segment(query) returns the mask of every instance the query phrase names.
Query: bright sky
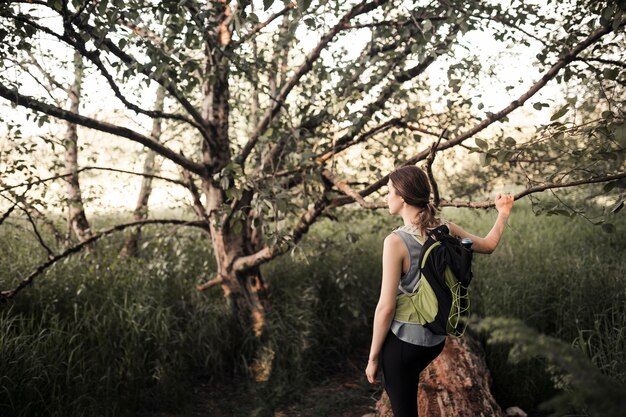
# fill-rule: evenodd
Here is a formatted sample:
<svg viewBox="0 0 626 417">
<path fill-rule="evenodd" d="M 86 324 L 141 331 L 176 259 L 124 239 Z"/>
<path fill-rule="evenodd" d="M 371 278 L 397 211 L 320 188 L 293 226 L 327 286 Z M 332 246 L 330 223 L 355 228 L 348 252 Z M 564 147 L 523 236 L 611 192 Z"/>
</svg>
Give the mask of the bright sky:
<svg viewBox="0 0 626 417">
<path fill-rule="evenodd" d="M 481 91 L 485 111 L 498 111 L 527 89 L 529 85 L 540 77 L 540 71 L 531 64 L 540 47 L 536 42 L 530 47 L 509 49 L 494 40 L 491 31 L 480 32 L 476 31 L 465 35 L 465 42 L 485 63 L 495 55 L 502 54 L 503 58 L 495 71 L 500 75 L 495 83 L 491 78 Z M 79 128 L 80 142 L 94 145 L 91 149 L 97 150 L 90 155 L 87 151 L 81 154 L 81 165 L 120 166 L 120 162 L 110 158 L 125 158 L 122 168 L 140 172 L 143 161 L 141 146 L 124 139 L 117 138 L 88 129 Z M 82 175 L 81 180 L 85 197 L 94 199 L 104 207 L 133 210 L 142 179 L 121 174 L 102 174 L 90 173 Z M 123 106 L 112 93 L 103 79 L 88 76 L 84 89 L 87 94 L 98 99 L 82 102 L 81 113 L 103 120 L 119 120 L 121 124 L 145 133 L 150 131 L 151 122 L 148 118 L 131 114 L 124 116 Z M 534 101 L 549 101 L 546 97 L 558 97 L 559 86 L 551 83 L 522 108 L 510 115 L 510 126 L 525 126 L 547 122 L 554 108 L 539 113 L 531 108 Z M 181 188 L 175 189 L 155 188 L 150 203 L 153 208 L 165 208 L 173 204 L 175 200 L 187 198 L 187 191 Z M 349 46 L 348 50 L 356 57 L 370 39 L 364 30 L 359 30 L 348 34 L 335 43 L 333 47 Z M 25 123 L 25 112 L 23 108 L 12 109 L 5 100 L 0 100 L 2 119 Z M 428 71 L 430 83 L 434 86 L 441 83 L 447 83 L 446 62 L 437 62 Z M 309 52 L 318 42 L 321 35 L 301 29 L 298 33 L 299 47 Z M 155 87 L 147 88 L 139 94 L 128 94 L 144 108 L 150 108 L 155 96 Z M 49 134 L 52 126 L 44 125 L 41 129 L 32 123 L 26 123 L 23 131 L 26 136 L 37 136 Z M 35 81 L 30 79 L 21 92 L 27 95 L 34 94 L 37 88 Z M 163 167 L 166 176 L 179 177 L 172 163 L 166 162 Z M 6 146 L 6 137 L 2 134 L 6 126 L 0 122 L 0 151 Z M 332 64 L 331 52 L 327 51 L 322 54 L 322 58 Z M 50 175 L 42 165 L 39 173 L 43 177 Z M 62 192 L 61 185 L 53 185 L 51 190 Z M 51 68 L 58 74 L 64 74 L 64 68 Z M 432 96 L 432 100 L 443 103 L 443 97 Z M 106 151 L 117 148 L 126 150 L 122 153 Z M 509 91 L 504 88 L 509 85 L 515 87 Z M 89 204 L 92 211 L 97 204 Z M 55 50 L 60 51 L 59 45 L 55 45 Z M 267 31 L 276 29 L 270 26 Z M 524 84 L 518 83 L 523 78 Z M 484 85 L 487 80 L 480 80 Z M 258 12 L 262 21 L 262 13 Z"/>
</svg>

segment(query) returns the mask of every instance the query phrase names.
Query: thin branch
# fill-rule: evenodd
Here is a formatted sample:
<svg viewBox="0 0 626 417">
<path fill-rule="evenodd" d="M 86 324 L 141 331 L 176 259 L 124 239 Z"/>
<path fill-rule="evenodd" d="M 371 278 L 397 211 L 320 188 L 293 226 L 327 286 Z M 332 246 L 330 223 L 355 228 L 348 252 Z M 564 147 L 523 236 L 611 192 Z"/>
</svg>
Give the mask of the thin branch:
<svg viewBox="0 0 626 417">
<path fill-rule="evenodd" d="M 296 244 L 307 232 L 310 226 L 324 213 L 324 209 L 328 206 L 328 200 L 324 194 L 315 204 L 302 215 L 290 234 L 286 235 L 284 240 L 292 244 Z M 262 264 L 288 251 L 289 248 L 274 246 L 265 246 L 260 250 L 253 254 L 233 259 L 231 268 L 235 271 L 242 271 Z"/>
<path fill-rule="evenodd" d="M 139 143 L 153 150 L 157 153 L 204 178 L 208 175 L 205 165 L 199 164 L 185 158 L 176 152 L 149 137 L 145 136 L 127 128 L 118 126 L 76 114 L 52 105 L 42 102 L 32 97 L 22 95 L 17 90 L 8 88 L 4 85 L 0 83 L 0 97 L 3 97 L 13 103 L 65 120 L 90 128 L 126 138 Z"/>
<path fill-rule="evenodd" d="M 51 86 L 54 86 L 65 92 L 69 94 L 69 88 L 65 86 L 60 82 L 55 79 L 49 72 L 44 69 L 42 65 L 38 62 L 34 55 L 28 50 L 29 59 L 30 58 L 29 62 L 37 68 L 44 76 L 48 81 Z"/>
<path fill-rule="evenodd" d="M 183 169 L 182 172 L 185 187 L 189 190 L 192 196 L 194 210 L 200 219 L 202 219 L 206 222 L 207 226 L 211 223 L 208 215 L 201 201 L 200 193 L 191 176 L 189 171 Z"/>
<path fill-rule="evenodd" d="M 55 255 L 53 251 L 51 249 L 46 243 L 41 235 L 35 222 L 30 213 L 27 209 L 20 207 L 27 217 L 29 222 L 30 223 L 37 238 L 41 246 L 45 249 L 48 254 L 48 258 L 53 258 Z"/>
<path fill-rule="evenodd" d="M 201 115 L 198 111 L 176 88 L 174 83 L 164 76 L 155 77 L 154 72 L 145 66 L 140 64 L 139 61 L 119 48 L 117 44 L 109 39 L 105 36 L 101 37 L 96 28 L 83 21 L 79 20 L 75 22 L 77 27 L 89 34 L 95 40 L 101 41 L 106 48 L 106 50 L 110 52 L 118 58 L 131 69 L 139 68 L 141 74 L 165 87 L 169 94 L 177 100 L 198 125 L 209 128 L 213 133 L 215 127 L 203 119 Z M 36 24 L 36 23 L 28 21 L 29 25 L 34 23 L 35 27 L 65 42 L 62 36 L 49 29 Z M 206 140 L 211 141 L 210 137 L 203 128 L 200 132 Z M 56 12 L 58 11 L 52 9 L 48 4 L 33 1 L 32 3 L 40 4 L 47 7 Z M 13 15 L 9 15 L 8 18 L 17 18 Z"/>
<path fill-rule="evenodd" d="M 196 286 L 196 289 L 201 292 L 206 290 L 207 289 L 216 285 L 222 284 L 224 282 L 224 278 L 219 275 L 214 278 L 210 280 Z"/>
<path fill-rule="evenodd" d="M 65 34 L 61 35 L 24 17 L 23 15 L 8 15 L 12 18 L 23 23 L 27 24 L 64 42 L 73 48 L 96 66 L 108 83 L 117 98 L 129 109 L 139 113 L 144 114 L 150 117 L 157 117 L 182 121 L 187 123 L 195 127 L 201 132 L 203 131 L 202 124 L 181 115 L 146 110 L 131 102 L 123 96 L 120 89 L 115 81 L 102 62 L 99 57 L 100 50 L 90 51 L 87 50 L 85 41 L 81 38 L 79 34 L 74 33 L 75 40 Z"/>
<path fill-rule="evenodd" d="M 309 53 L 304 62 L 295 72 L 292 78 L 285 84 L 276 98 L 272 106 L 266 113 L 257 126 L 253 134 L 243 148 L 240 154 L 235 158 L 235 162 L 243 166 L 247 158 L 259 139 L 269 126 L 272 120 L 281 109 L 288 95 L 297 84 L 303 76 L 313 68 L 313 64 L 319 57 L 321 52 L 340 31 L 344 30 L 347 24 L 353 17 L 373 10 L 389 0 L 375 0 L 369 3 L 365 0 L 363 2 L 355 6 L 347 13 L 340 20 L 329 32 L 325 34 L 315 48 Z"/>
<path fill-rule="evenodd" d="M 367 202 L 343 180 L 339 180 L 333 173 L 328 170 L 324 170 L 321 175 L 326 178 L 341 191 L 345 194 L 355 199 L 356 202 L 362 207 L 368 209 L 372 209 L 377 208 L 376 203 L 371 203 Z"/>
<path fill-rule="evenodd" d="M 432 170 L 432 166 L 434 162 L 436 151 L 442 139 L 447 133 L 447 128 L 444 129 L 439 136 L 436 142 L 432 144 L 431 150 L 427 158 L 427 162 L 426 167 L 429 180 L 431 186 L 434 199 L 434 206 L 438 207 L 440 203 L 440 197 L 437 183 L 434 177 Z"/>
<path fill-rule="evenodd" d="M 14 210 L 16 207 L 18 203 L 17 202 L 13 202 L 15 203 L 4 213 L 0 219 L 0 225 L 7 219 Z"/>
<path fill-rule="evenodd" d="M 59 261 L 64 259 L 73 254 L 79 252 L 87 246 L 92 244 L 101 238 L 130 227 L 152 224 L 170 224 L 197 227 L 199 227 L 206 231 L 206 226 L 203 222 L 179 220 L 180 219 L 151 219 L 147 220 L 137 221 L 116 225 L 99 233 L 95 234 L 90 238 L 78 244 L 67 249 L 63 252 L 56 255 L 40 265 L 28 276 L 21 281 L 16 287 L 10 290 L 0 291 L 0 301 L 11 299 L 24 288 L 32 284 L 34 279 Z"/>
<path fill-rule="evenodd" d="M 618 61 L 614 60 L 599 58 L 589 58 L 579 57 L 574 60 L 579 61 L 581 61 L 586 63 L 591 62 L 596 62 L 611 65 L 619 66 L 623 68 L 626 68 L 626 63 L 622 61 Z"/>
<path fill-rule="evenodd" d="M 551 80 L 556 76 L 561 69 L 574 60 L 579 53 L 613 30 L 609 27 L 603 27 L 596 30 L 583 41 L 570 50 L 565 54 L 544 74 L 542 78 L 533 84 L 528 91 L 512 102 L 506 107 L 498 112 L 493 114 L 473 128 L 454 139 L 448 141 L 438 147 L 437 151 L 448 149 L 458 145 L 472 137 L 492 124 L 500 120 L 517 108 L 521 106 L 547 84 Z M 388 175 L 385 175 L 365 189 L 358 193 L 363 197 L 367 196 L 385 185 L 388 180 Z M 426 149 L 403 163 L 402 165 L 413 165 L 423 160 L 428 156 L 430 149 Z M 354 200 L 350 197 L 340 197 L 333 200 L 332 205 L 337 206 L 352 203 Z"/>
<path fill-rule="evenodd" d="M 276 13 L 271 16 L 264 22 L 260 23 L 254 27 L 251 31 L 246 34 L 240 39 L 233 43 L 233 48 L 237 47 L 252 37 L 261 30 L 267 26 L 275 20 L 288 12 L 296 7 L 296 3 L 292 2 L 287 5 L 284 9 Z"/>
<path fill-rule="evenodd" d="M 401 127 L 408 129 L 408 130 L 417 132 L 433 136 L 436 138 L 440 135 L 430 130 L 404 122 L 400 119 L 397 123 L 398 126 Z"/>
<path fill-rule="evenodd" d="M 435 56 L 430 55 L 421 62 L 409 69 L 400 71 L 394 74 L 390 83 L 386 85 L 375 101 L 371 102 L 364 111 L 358 123 L 350 129 L 350 132 L 339 138 L 334 145 L 334 148 L 342 149 L 347 144 L 351 142 L 354 137 L 361 131 L 371 116 L 377 111 L 384 108 L 386 104 L 395 91 L 395 87 L 415 78 L 424 73 L 428 68 L 440 55 Z M 434 49 L 437 50 L 444 46 L 448 46 L 450 42 L 454 39 L 458 30 L 457 25 L 451 29 L 449 34 L 446 39 L 440 42 Z"/>
<path fill-rule="evenodd" d="M 32 227 L 34 233 L 37 239 L 41 246 L 45 249 L 48 254 L 49 259 L 50 258 L 54 257 L 54 253 L 48 245 L 47 245 L 39 231 L 37 226 L 29 211 L 24 207 L 21 206 L 18 201 L 14 201 L 10 198 L 5 196 L 0 196 L 3 198 L 13 203 L 13 207 L 17 206 L 26 216 L 28 220 Z"/>
<path fill-rule="evenodd" d="M 611 181 L 626 178 L 626 173 L 621 173 L 612 175 L 581 180 L 564 183 L 550 183 L 528 188 L 514 196 L 515 201 L 524 197 L 536 193 L 551 189 L 565 188 Z M 480 202 L 449 201 L 443 200 L 441 206 L 458 207 L 483 208 L 495 207 L 494 201 Z"/>
<path fill-rule="evenodd" d="M 617 174 L 583 180 L 574 181 L 566 183 L 550 183 L 528 188 L 518 194 L 514 195 L 514 199 L 517 200 L 529 195 L 550 189 L 574 187 L 589 184 L 601 183 L 626 178 L 626 173 Z M 442 199 L 440 203 L 440 207 L 484 208 L 496 207 L 494 201 L 488 201 L 476 202 L 456 200 L 448 200 Z M 376 209 L 387 208 L 387 202 L 375 202 L 373 203 L 369 203 L 367 208 Z M 336 199 L 330 201 L 330 208 L 337 206 Z"/>
<path fill-rule="evenodd" d="M 354 139 L 349 142 L 344 142 L 340 144 L 334 144 L 333 149 L 315 158 L 317 163 L 322 164 L 329 159 L 337 155 L 344 150 L 357 144 L 363 142 L 372 137 L 376 136 L 376 135 L 385 131 L 390 128 L 398 125 L 400 118 L 393 118 L 382 124 L 373 128 Z"/>
<path fill-rule="evenodd" d="M 82 167 L 75 172 L 78 173 L 89 170 L 99 170 L 115 172 L 162 180 L 186 187 L 186 184 L 182 181 L 151 174 L 135 172 L 112 168 L 107 167 L 87 166 L 86 167 Z M 65 174 L 61 174 L 34 181 L 31 181 L 16 185 L 8 186 L 4 188 L 0 189 L 0 193 L 24 186 L 28 186 L 28 187 L 54 180 L 64 178 L 71 175 L 69 172 Z"/>
</svg>

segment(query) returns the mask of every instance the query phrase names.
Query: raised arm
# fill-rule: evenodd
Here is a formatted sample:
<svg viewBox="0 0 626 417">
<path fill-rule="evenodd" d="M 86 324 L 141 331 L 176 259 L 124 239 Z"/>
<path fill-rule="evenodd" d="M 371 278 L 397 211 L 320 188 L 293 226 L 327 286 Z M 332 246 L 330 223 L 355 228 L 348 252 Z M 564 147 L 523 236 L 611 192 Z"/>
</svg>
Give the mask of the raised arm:
<svg viewBox="0 0 626 417">
<path fill-rule="evenodd" d="M 369 382 L 374 384 L 379 362 L 379 354 L 395 313 L 396 294 L 400 279 L 403 256 L 403 253 L 406 249 L 400 237 L 392 233 L 386 237 L 384 241 L 382 265 L 383 266 L 381 290 L 380 297 L 376 309 L 374 319 L 372 341 L 366 373 Z"/>
<path fill-rule="evenodd" d="M 454 223 L 449 223 L 450 233 L 463 238 L 470 238 L 473 242 L 472 248 L 475 252 L 482 253 L 492 253 L 498 245 L 501 237 L 503 233 L 512 208 L 514 199 L 513 196 L 507 195 L 498 195 L 495 200 L 495 205 L 498 212 L 498 216 L 491 230 L 484 238 L 473 235 Z"/>
</svg>

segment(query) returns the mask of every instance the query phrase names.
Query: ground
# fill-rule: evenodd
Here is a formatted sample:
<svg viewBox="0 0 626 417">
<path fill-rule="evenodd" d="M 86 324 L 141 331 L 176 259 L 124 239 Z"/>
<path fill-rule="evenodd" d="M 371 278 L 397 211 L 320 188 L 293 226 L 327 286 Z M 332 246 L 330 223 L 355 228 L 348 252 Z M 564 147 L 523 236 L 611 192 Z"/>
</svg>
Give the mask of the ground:
<svg viewBox="0 0 626 417">
<path fill-rule="evenodd" d="M 245 381 L 237 378 L 233 378 L 219 383 L 201 379 L 194 383 L 189 398 L 193 399 L 185 407 L 183 411 L 173 413 L 160 411 L 156 412 L 142 413 L 142 417 L 283 417 L 361 417 L 375 412 L 375 405 L 382 393 L 382 387 L 378 385 L 370 385 L 365 378 L 364 371 L 364 363 L 362 370 L 358 364 L 359 360 L 349 359 L 344 367 L 339 371 L 318 381 L 302 395 L 302 399 L 298 401 L 280 408 L 271 414 L 259 407 L 259 403 L 254 401 Z"/>
</svg>

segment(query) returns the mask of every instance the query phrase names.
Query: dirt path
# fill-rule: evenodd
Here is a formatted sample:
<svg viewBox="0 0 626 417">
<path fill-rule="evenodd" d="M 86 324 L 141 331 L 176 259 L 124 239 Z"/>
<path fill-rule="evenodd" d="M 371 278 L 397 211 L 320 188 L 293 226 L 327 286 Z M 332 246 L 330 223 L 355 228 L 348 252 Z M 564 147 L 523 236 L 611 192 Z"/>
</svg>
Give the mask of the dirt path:
<svg viewBox="0 0 626 417">
<path fill-rule="evenodd" d="M 142 414 L 141 417 L 360 417 L 374 413 L 376 400 L 381 396 L 382 387 L 368 384 L 362 371 L 355 365 L 353 361 L 349 361 L 345 369 L 319 382 L 305 392 L 301 399 L 269 414 L 262 406 L 263 405 L 246 386 L 246 381 L 236 379 L 218 385 L 214 383 L 198 381 L 193 387 L 189 397 L 195 400 L 186 406 L 183 411 L 176 413 L 159 412 Z"/>
</svg>

